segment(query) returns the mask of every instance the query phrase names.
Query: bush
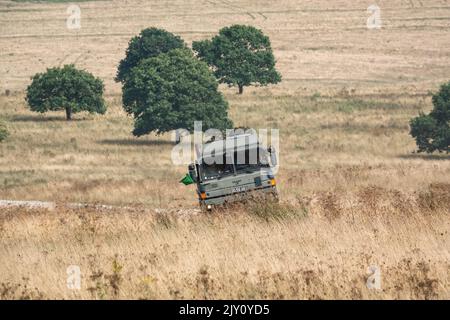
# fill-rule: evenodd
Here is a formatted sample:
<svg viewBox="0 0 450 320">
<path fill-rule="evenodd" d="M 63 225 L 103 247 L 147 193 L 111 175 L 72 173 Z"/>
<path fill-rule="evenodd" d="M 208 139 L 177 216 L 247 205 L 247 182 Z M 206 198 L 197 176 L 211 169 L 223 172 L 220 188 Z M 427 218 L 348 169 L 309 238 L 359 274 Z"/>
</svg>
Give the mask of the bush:
<svg viewBox="0 0 450 320">
<path fill-rule="evenodd" d="M 9 134 L 5 125 L 3 122 L 0 122 L 0 142 L 1 142 L 6 139 L 9 135 Z"/>
<path fill-rule="evenodd" d="M 218 35 L 209 40 L 193 42 L 193 48 L 197 53 L 200 59 L 208 63 L 213 69 L 217 78 L 221 83 L 225 83 L 231 86 L 238 86 L 240 95 L 242 94 L 244 86 L 248 86 L 253 84 L 264 85 L 281 82 L 281 75 L 275 70 L 275 59 L 271 47 L 269 38 L 262 33 L 262 31 L 251 26 L 239 25 L 234 25 L 220 30 Z"/>
<path fill-rule="evenodd" d="M 65 110 L 67 120 L 71 120 L 73 113 L 84 111 L 103 114 L 106 112 L 106 106 L 103 97 L 104 86 L 102 80 L 85 71 L 76 69 L 74 65 L 66 65 L 62 68 L 50 68 L 44 73 L 38 73 L 32 79 L 32 83 L 28 86 L 26 99 L 28 103 L 30 110 L 43 113 L 49 111 Z"/>
<path fill-rule="evenodd" d="M 411 129 L 410 134 L 415 138 L 418 148 L 418 152 L 424 152 L 431 153 L 435 151 L 443 152 L 444 151 L 448 153 L 450 148 L 450 129 L 449 125 L 450 119 L 450 82 L 442 85 L 438 93 L 433 96 L 432 100 L 434 107 L 430 114 L 426 115 L 422 113 L 418 117 L 411 119 L 410 124 Z"/>
<path fill-rule="evenodd" d="M 194 121 L 203 121 L 203 129 L 214 128 L 221 130 L 232 127 L 232 123 L 227 114 L 228 104 L 218 90 L 218 84 L 206 64 L 195 58 L 189 49 L 176 49 L 155 57 L 143 60 L 137 67 L 133 68 L 131 73 L 123 88 L 123 102 L 125 111 L 134 116 L 135 120 L 133 135 L 140 136 L 152 132 L 161 133 L 176 129 L 183 128 L 192 132 L 194 128 Z"/>
</svg>

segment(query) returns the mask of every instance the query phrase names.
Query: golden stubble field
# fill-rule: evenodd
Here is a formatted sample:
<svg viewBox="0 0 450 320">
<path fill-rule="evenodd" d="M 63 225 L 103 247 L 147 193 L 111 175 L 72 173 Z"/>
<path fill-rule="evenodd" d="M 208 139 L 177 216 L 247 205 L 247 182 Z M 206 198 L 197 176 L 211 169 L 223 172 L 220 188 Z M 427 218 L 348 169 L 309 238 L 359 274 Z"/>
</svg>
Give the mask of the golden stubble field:
<svg viewBox="0 0 450 320">
<path fill-rule="evenodd" d="M 415 145 L 409 134 L 409 118 L 431 109 L 430 94 L 450 75 L 450 1 L 379 1 L 383 26 L 381 30 L 366 29 L 368 1 L 170 1 L 100 1 L 79 3 L 82 11 L 81 31 L 66 30 L 67 4 L 26 3 L 0 1 L 0 117 L 6 121 L 11 136 L 0 145 L 0 199 L 57 201 L 58 207 L 50 211 L 0 207 L 0 295 L 1 299 L 28 298 L 322 298 L 449 299 L 450 248 L 450 160 L 448 155 L 422 155 L 413 153 Z M 283 80 L 278 86 L 247 89 L 242 97 L 235 94 L 236 89 L 221 88 L 230 104 L 230 116 L 238 126 L 280 129 L 280 171 L 277 179 L 281 195 L 280 206 L 235 208 L 210 215 L 197 214 L 194 188 L 177 183 L 187 168 L 172 165 L 170 135 L 135 138 L 131 136 L 132 122 L 121 109 L 120 87 L 112 81 L 129 39 L 147 26 L 159 26 L 182 36 L 187 43 L 214 35 L 221 27 L 236 23 L 256 25 L 270 36 Z M 79 114 L 69 124 L 62 113 L 38 115 L 25 110 L 24 91 L 34 73 L 71 62 L 104 79 L 109 110 L 105 116 Z M 71 265 L 81 266 L 81 291 L 66 288 L 66 268 Z M 377 265 L 381 273 L 381 290 L 367 289 L 368 267 Z M 126 206 L 122 209 L 66 208 L 69 202 Z"/>
</svg>

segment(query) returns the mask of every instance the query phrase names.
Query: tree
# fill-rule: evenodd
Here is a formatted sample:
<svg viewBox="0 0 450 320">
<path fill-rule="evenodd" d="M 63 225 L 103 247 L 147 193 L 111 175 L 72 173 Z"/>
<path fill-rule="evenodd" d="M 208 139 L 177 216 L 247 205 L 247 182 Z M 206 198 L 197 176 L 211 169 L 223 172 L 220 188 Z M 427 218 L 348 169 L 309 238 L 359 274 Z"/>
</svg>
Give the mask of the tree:
<svg viewBox="0 0 450 320">
<path fill-rule="evenodd" d="M 422 114 L 415 118 L 411 119 L 410 124 L 411 129 L 410 133 L 416 140 L 419 152 L 424 152 L 431 153 L 435 151 L 443 152 L 444 151 L 448 153 L 450 149 L 450 82 L 442 85 L 438 93 L 433 96 L 432 100 L 434 108 L 428 115 Z"/>
<path fill-rule="evenodd" d="M 6 127 L 4 123 L 0 121 L 0 142 L 1 142 L 6 139 L 9 135 L 9 134 Z"/>
<path fill-rule="evenodd" d="M 194 128 L 194 121 L 203 121 L 203 129 L 214 128 L 221 130 L 232 127 L 232 123 L 227 114 L 228 104 L 218 90 L 218 85 L 216 80 L 206 64 L 195 58 L 189 49 L 176 49 L 142 61 L 137 67 L 133 68 L 129 77 L 123 87 L 123 102 L 125 111 L 134 116 L 135 120 L 133 135 L 140 136 L 152 132 L 161 133 L 176 129 L 186 129 L 192 132 Z"/>
<path fill-rule="evenodd" d="M 132 68 L 136 66 L 144 59 L 156 56 L 162 53 L 166 53 L 173 49 L 186 47 L 184 41 L 179 37 L 165 30 L 156 28 L 148 28 L 141 31 L 139 35 L 132 38 L 129 42 L 126 52 L 126 57 L 120 61 L 115 81 L 124 83 L 130 73 Z"/>
<path fill-rule="evenodd" d="M 239 90 L 239 94 L 242 94 L 244 86 L 248 86 L 254 84 L 264 85 L 271 84 L 275 84 L 281 81 L 281 75 L 275 70 L 275 59 L 272 50 L 269 38 L 264 35 L 262 31 L 251 26 L 239 25 L 234 25 L 220 30 L 218 35 L 209 40 L 193 42 L 193 48 L 197 53 L 199 58 L 207 63 L 213 68 L 215 75 L 220 82 L 228 84 L 230 86 L 238 86 Z"/>
<path fill-rule="evenodd" d="M 102 80 L 95 77 L 87 71 L 76 69 L 74 65 L 66 65 L 62 68 L 50 68 L 44 73 L 38 73 L 32 77 L 32 83 L 28 86 L 26 99 L 31 110 L 43 113 L 49 111 L 65 110 L 67 120 L 71 120 L 73 113 L 84 111 L 103 114 L 106 112 L 106 106 L 103 97 L 104 86 Z"/>
</svg>

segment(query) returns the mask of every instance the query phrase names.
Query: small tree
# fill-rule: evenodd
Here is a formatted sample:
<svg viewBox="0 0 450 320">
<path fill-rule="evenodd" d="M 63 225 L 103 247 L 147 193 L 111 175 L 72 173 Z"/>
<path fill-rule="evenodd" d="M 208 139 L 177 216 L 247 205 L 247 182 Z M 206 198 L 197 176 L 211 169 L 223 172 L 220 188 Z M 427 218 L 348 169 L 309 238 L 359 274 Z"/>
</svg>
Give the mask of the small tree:
<svg viewBox="0 0 450 320">
<path fill-rule="evenodd" d="M 281 75 L 275 70 L 275 59 L 272 50 L 269 38 L 264 35 L 262 31 L 251 26 L 239 25 L 234 25 L 220 30 L 218 35 L 209 40 L 193 42 L 193 48 L 197 53 L 199 58 L 207 63 L 212 67 L 217 78 L 221 83 L 225 83 L 231 86 L 238 86 L 239 90 L 239 95 L 243 93 L 244 86 L 248 86 L 254 84 L 264 85 L 271 84 L 275 84 L 281 81 Z"/>
<path fill-rule="evenodd" d="M 142 59 L 150 58 L 177 48 L 184 48 L 185 44 L 181 38 L 165 30 L 156 28 L 148 28 L 141 31 L 139 35 L 132 38 L 129 43 L 128 47 L 126 51 L 126 56 L 119 64 L 116 79 L 115 77 L 116 82 L 125 82 L 133 67 L 137 66 Z"/>
<path fill-rule="evenodd" d="M 430 114 L 426 115 L 422 113 L 418 117 L 411 119 L 410 124 L 411 129 L 410 133 L 416 140 L 419 152 L 424 152 L 431 153 L 435 151 L 443 152 L 444 151 L 448 153 L 450 149 L 450 128 L 449 124 L 450 120 L 450 82 L 442 85 L 438 93 L 433 96 L 432 100 L 434 107 Z"/>
<path fill-rule="evenodd" d="M 131 73 L 123 88 L 123 101 L 125 111 L 134 116 L 135 120 L 133 135 L 140 136 L 152 132 L 161 133 L 180 128 L 186 129 L 192 132 L 194 128 L 194 121 L 203 121 L 203 129 L 216 128 L 221 130 L 232 127 L 232 122 L 228 118 L 227 114 L 228 104 L 218 90 L 218 85 L 216 80 L 206 64 L 195 58 L 189 49 L 176 49 L 142 61 L 137 67 L 133 68 Z"/>
<path fill-rule="evenodd" d="M 6 139 L 9 135 L 9 134 L 5 125 L 1 120 L 0 122 L 0 142 L 1 142 Z"/>
<path fill-rule="evenodd" d="M 73 113 L 84 111 L 103 114 L 106 112 L 106 106 L 103 97 L 104 86 L 102 80 L 85 71 L 76 69 L 74 65 L 66 65 L 62 68 L 50 68 L 44 73 L 39 73 L 32 77 L 32 83 L 28 86 L 26 100 L 31 110 L 43 113 L 49 111 L 65 110 L 67 120 L 71 120 Z"/>
</svg>

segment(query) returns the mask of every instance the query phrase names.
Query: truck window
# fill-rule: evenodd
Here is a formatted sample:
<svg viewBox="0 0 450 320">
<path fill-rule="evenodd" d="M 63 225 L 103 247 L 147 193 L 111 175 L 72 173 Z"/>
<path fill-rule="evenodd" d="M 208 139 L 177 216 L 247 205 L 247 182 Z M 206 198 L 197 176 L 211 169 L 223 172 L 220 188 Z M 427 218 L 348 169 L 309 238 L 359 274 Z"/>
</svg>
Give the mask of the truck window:
<svg viewBox="0 0 450 320">
<path fill-rule="evenodd" d="M 237 172 L 253 172 L 262 168 L 263 167 L 269 167 L 268 160 L 268 155 L 267 151 L 262 148 L 254 148 L 252 149 L 247 149 L 244 151 L 234 151 L 234 161 L 235 167 Z"/>
<path fill-rule="evenodd" d="M 208 180 L 215 179 L 234 174 L 234 168 L 230 157 L 227 162 L 224 154 L 221 163 L 217 163 L 212 161 L 207 161 L 208 159 L 203 160 L 201 166 L 201 171 L 202 179 L 206 181 Z"/>
</svg>

